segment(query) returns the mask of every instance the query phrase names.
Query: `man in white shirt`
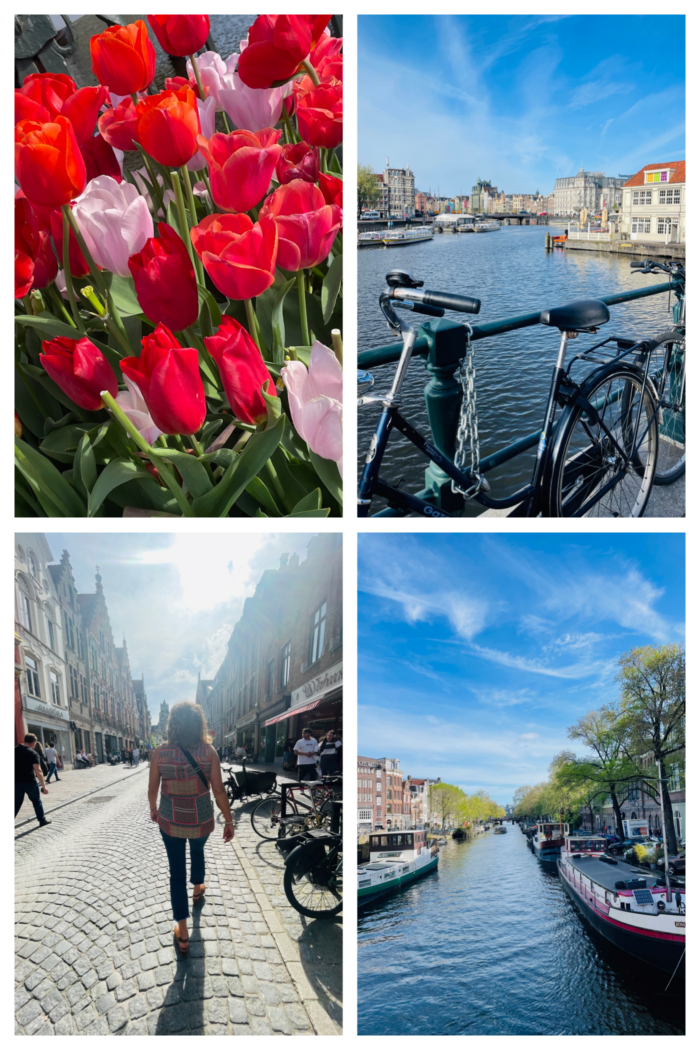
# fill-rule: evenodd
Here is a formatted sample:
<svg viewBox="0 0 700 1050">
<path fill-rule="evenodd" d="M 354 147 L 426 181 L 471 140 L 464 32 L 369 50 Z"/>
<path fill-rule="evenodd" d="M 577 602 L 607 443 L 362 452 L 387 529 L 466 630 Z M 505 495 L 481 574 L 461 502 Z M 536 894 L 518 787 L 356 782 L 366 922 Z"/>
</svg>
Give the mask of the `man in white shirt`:
<svg viewBox="0 0 700 1050">
<path fill-rule="evenodd" d="M 239 745 L 236 749 L 235 754 L 235 758 L 239 761 L 247 759 L 247 749 L 243 745 Z"/>
<path fill-rule="evenodd" d="M 60 780 L 57 773 L 57 750 L 52 746 L 50 746 L 45 749 L 45 757 L 49 767 L 49 771 L 46 780 L 47 785 L 50 782 L 51 776 L 55 776 L 56 781 Z"/>
<path fill-rule="evenodd" d="M 137 747 L 133 749 L 133 766 L 136 767 L 138 766 L 139 758 L 140 753 Z"/>
<path fill-rule="evenodd" d="M 304 780 L 318 780 L 315 756 L 319 749 L 318 742 L 311 736 L 311 732 L 308 728 L 302 729 L 302 737 L 295 745 L 294 752 L 297 756 L 298 772 L 298 779 L 300 784 Z"/>
</svg>

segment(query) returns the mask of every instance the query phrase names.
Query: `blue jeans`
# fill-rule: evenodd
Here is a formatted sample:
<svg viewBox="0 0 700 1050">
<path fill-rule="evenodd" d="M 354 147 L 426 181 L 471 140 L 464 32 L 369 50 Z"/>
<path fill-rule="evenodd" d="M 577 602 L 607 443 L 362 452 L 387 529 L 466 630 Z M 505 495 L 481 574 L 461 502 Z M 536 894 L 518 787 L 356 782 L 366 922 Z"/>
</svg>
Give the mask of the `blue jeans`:
<svg viewBox="0 0 700 1050">
<path fill-rule="evenodd" d="M 160 829 L 168 857 L 170 872 L 170 892 L 174 919 L 178 921 L 188 918 L 190 913 L 188 899 L 186 861 L 186 842 L 190 842 L 190 882 L 194 885 L 204 883 L 205 877 L 204 847 L 209 835 L 194 839 L 180 839 L 168 835 Z"/>
<path fill-rule="evenodd" d="M 39 784 L 35 781 L 32 783 L 15 783 L 15 817 L 16 817 L 23 803 L 25 794 L 33 804 L 36 816 L 39 821 L 45 820 L 45 815 L 41 799 Z"/>
<path fill-rule="evenodd" d="M 46 783 L 48 784 L 50 780 L 51 776 L 55 776 L 56 780 L 59 780 L 57 773 L 57 766 L 56 762 L 49 762 L 49 772 L 46 779 Z"/>
</svg>

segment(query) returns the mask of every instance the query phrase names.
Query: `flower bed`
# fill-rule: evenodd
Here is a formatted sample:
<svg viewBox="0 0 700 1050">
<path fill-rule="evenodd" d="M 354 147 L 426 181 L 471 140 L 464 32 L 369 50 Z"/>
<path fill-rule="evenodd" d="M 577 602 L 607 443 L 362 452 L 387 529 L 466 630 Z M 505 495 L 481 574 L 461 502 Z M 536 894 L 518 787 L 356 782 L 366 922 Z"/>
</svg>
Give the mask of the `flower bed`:
<svg viewBox="0 0 700 1050">
<path fill-rule="evenodd" d="M 148 15 L 149 27 L 166 53 L 188 57 L 188 78 L 172 77 L 160 93 L 150 94 L 156 57 L 145 22 L 112 27 L 91 39 L 90 55 L 98 85 L 78 88 L 68 75 L 32 74 L 15 93 L 16 509 L 17 516 L 339 516 L 342 512 L 342 174 L 339 153 L 342 137 L 342 40 L 328 35 L 329 16 L 259 16 L 236 54 L 200 53 L 209 33 L 209 16 Z M 124 152 L 131 151 L 141 167 L 124 163 Z"/>
</svg>

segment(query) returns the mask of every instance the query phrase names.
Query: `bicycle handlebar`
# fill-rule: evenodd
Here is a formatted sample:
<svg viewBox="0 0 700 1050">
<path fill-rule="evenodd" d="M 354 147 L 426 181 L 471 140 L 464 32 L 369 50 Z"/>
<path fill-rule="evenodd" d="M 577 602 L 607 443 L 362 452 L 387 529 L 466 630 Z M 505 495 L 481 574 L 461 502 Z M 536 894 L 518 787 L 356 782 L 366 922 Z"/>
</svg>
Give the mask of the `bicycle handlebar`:
<svg viewBox="0 0 700 1050">
<path fill-rule="evenodd" d="M 397 300 L 395 305 L 399 305 L 403 308 L 407 308 L 415 312 L 421 313 L 429 316 L 440 317 L 444 316 L 444 309 L 435 307 L 424 303 L 404 301 L 399 301 Z"/>
<path fill-rule="evenodd" d="M 481 306 L 481 301 L 473 297 L 430 290 L 419 291 L 414 289 L 400 288 L 394 288 L 393 297 L 397 299 L 406 300 L 445 310 L 452 310 L 467 313 L 478 314 Z"/>
</svg>

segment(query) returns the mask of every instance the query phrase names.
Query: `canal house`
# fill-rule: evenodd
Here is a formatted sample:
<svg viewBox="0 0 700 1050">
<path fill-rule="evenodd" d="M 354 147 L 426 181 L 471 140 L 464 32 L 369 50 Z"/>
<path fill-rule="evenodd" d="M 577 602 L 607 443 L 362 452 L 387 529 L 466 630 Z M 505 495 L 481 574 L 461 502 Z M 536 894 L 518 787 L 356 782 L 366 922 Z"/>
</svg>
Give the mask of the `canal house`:
<svg viewBox="0 0 700 1050">
<path fill-rule="evenodd" d="M 646 165 L 624 184 L 620 224 L 621 232 L 632 240 L 652 243 L 685 243 L 685 161 Z"/>
</svg>

